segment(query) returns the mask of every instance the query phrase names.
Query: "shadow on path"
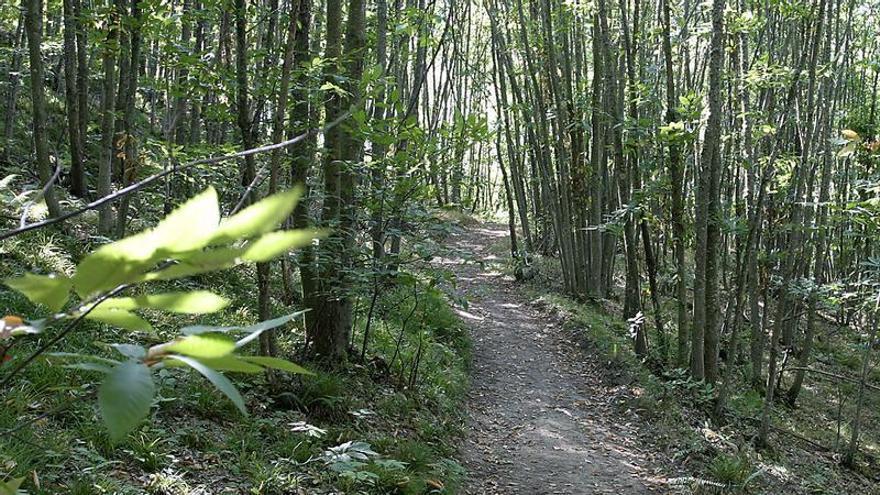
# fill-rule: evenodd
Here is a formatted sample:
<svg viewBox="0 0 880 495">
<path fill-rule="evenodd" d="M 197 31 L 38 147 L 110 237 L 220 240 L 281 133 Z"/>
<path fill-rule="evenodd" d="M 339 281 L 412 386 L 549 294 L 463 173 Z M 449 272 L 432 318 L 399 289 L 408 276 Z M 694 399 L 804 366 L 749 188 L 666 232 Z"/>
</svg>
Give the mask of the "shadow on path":
<svg viewBox="0 0 880 495">
<path fill-rule="evenodd" d="M 635 427 L 620 418 L 601 392 L 605 387 L 596 371 L 602 365 L 596 357 L 580 352 L 562 338 L 560 330 L 551 319 L 537 310 L 509 277 L 505 277 L 493 263 L 504 261 L 488 252 L 488 247 L 507 238 L 504 226 L 477 225 L 450 236 L 449 241 L 456 249 L 472 253 L 477 264 L 459 259 L 439 260 L 456 274 L 458 290 L 470 300 L 468 310 L 458 309 L 459 314 L 470 327 L 474 343 L 472 385 L 469 397 L 469 426 L 466 441 L 461 450 L 462 461 L 469 472 L 467 494 L 628 494 L 661 493 L 662 482 L 650 470 L 650 454 L 639 449 Z"/>
</svg>

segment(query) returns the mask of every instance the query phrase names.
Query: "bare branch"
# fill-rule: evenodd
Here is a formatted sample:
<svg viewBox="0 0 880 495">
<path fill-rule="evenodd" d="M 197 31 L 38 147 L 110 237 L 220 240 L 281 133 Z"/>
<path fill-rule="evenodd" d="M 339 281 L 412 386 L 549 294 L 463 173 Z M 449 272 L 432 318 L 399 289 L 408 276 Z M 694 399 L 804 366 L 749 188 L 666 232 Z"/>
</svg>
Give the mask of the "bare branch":
<svg viewBox="0 0 880 495">
<path fill-rule="evenodd" d="M 181 171 L 200 165 L 209 165 L 284 148 L 294 145 L 316 134 L 325 133 L 340 124 L 352 115 L 354 111 L 350 109 L 337 118 L 320 129 L 312 129 L 291 139 L 278 143 L 242 151 L 236 153 L 214 157 L 199 159 L 174 168 L 170 168 L 94 201 L 80 208 L 56 217 L 27 225 L 0 234 L 0 240 L 4 240 L 27 232 L 52 225 L 82 214 L 87 211 L 95 209 L 138 191 L 164 177 L 176 172 Z"/>
</svg>

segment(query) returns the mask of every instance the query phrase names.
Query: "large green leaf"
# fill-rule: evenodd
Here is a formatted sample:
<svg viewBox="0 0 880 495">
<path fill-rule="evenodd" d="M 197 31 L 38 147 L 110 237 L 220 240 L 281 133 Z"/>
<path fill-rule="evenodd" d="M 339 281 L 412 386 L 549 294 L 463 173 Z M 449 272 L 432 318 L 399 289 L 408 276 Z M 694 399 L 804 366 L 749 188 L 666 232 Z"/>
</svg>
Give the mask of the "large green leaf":
<svg viewBox="0 0 880 495">
<path fill-rule="evenodd" d="M 269 368 L 271 368 L 298 374 L 305 374 L 312 375 L 313 373 L 299 365 L 280 358 L 268 356 L 242 356 L 240 359 Z"/>
<path fill-rule="evenodd" d="M 210 242 L 217 230 L 220 219 L 220 213 L 217 195 L 213 187 L 208 187 L 205 191 L 189 200 L 173 211 L 160 222 L 152 232 L 152 241 L 156 243 L 156 248 L 166 253 L 180 253 L 203 248 Z"/>
<path fill-rule="evenodd" d="M 154 266 L 159 259 L 154 249 L 150 248 L 152 242 L 147 235 L 139 234 L 115 243 L 103 246 L 85 257 L 78 265 L 76 273 L 73 277 L 73 285 L 76 292 L 81 298 L 87 298 L 97 293 L 110 290 L 120 285 L 134 281 L 145 271 Z"/>
<path fill-rule="evenodd" d="M 236 387 L 225 376 L 203 364 L 199 361 L 190 357 L 178 355 L 172 355 L 171 358 L 178 360 L 188 365 L 203 375 L 219 390 L 230 399 L 243 414 L 247 415 L 246 408 L 242 397 Z"/>
<path fill-rule="evenodd" d="M 51 311 L 56 312 L 60 310 L 68 300 L 72 283 L 69 277 L 53 275 L 46 276 L 27 273 L 21 277 L 5 280 L 6 285 L 23 294 L 31 301 L 35 303 L 47 306 Z"/>
<path fill-rule="evenodd" d="M 149 332 L 153 329 L 150 323 L 139 316 L 129 311 L 113 309 L 105 309 L 100 307 L 91 311 L 86 317 L 86 319 L 103 322 L 117 327 L 132 331 Z"/>
<path fill-rule="evenodd" d="M 101 309 L 120 309 L 124 310 L 143 309 L 158 309 L 176 313 L 191 314 L 202 314 L 220 311 L 229 304 L 229 300 L 208 291 L 193 291 L 189 292 L 178 292 L 158 294 L 148 294 L 135 297 L 113 298 L 107 299 L 97 307 Z"/>
<path fill-rule="evenodd" d="M 180 262 L 160 270 L 146 274 L 143 279 L 147 281 L 156 280 L 171 280 L 195 275 L 208 272 L 231 268 L 240 262 L 240 257 L 246 250 L 242 247 L 225 247 L 221 248 L 199 251 L 179 255 Z"/>
<path fill-rule="evenodd" d="M 147 350 L 143 347 L 139 345 L 129 344 L 112 344 L 111 347 L 126 357 L 138 360 L 145 358 L 147 355 Z"/>
<path fill-rule="evenodd" d="M 152 229 L 103 246 L 87 256 L 81 261 L 73 278 L 74 288 L 81 297 L 87 297 L 96 293 L 109 290 L 121 284 L 139 281 L 144 272 L 154 267 L 161 260 L 173 254 L 197 250 L 207 245 L 219 222 L 219 210 L 216 193 L 212 187 L 183 204 Z"/>
<path fill-rule="evenodd" d="M 17 495 L 23 493 L 19 490 L 25 479 L 25 476 L 20 478 L 16 478 L 1 482 L 0 483 L 0 495 Z"/>
<path fill-rule="evenodd" d="M 212 237 L 211 244 L 222 244 L 242 239 L 246 239 L 275 230 L 289 217 L 302 193 L 302 187 L 297 187 L 293 189 L 272 195 L 252 205 L 233 216 L 225 219 L 221 222 L 219 227 Z"/>
<path fill-rule="evenodd" d="M 118 361 L 90 354 L 73 353 L 67 352 L 50 352 L 45 355 L 51 359 L 65 362 L 69 360 L 77 360 L 92 361 L 113 367 L 122 364 Z"/>
<path fill-rule="evenodd" d="M 202 335 L 190 335 L 169 344 L 165 349 L 166 351 L 185 355 L 202 359 L 219 358 L 231 354 L 235 349 L 235 342 L 221 335 L 215 334 L 204 334 Z"/>
<path fill-rule="evenodd" d="M 108 374 L 112 372 L 112 368 L 108 366 L 99 363 L 91 362 L 82 362 L 80 363 L 74 363 L 70 364 L 62 365 L 63 368 L 76 370 L 87 371 L 99 372 L 104 374 Z"/>
<path fill-rule="evenodd" d="M 63 368 L 88 371 L 94 371 L 106 374 L 111 373 L 118 365 L 123 364 L 118 361 L 92 355 L 84 354 L 60 352 L 46 353 L 49 358 L 50 362 L 60 361 Z M 67 361 L 78 361 L 71 363 Z"/>
<path fill-rule="evenodd" d="M 266 234 L 252 241 L 245 246 L 245 250 L 241 257 L 244 260 L 255 262 L 264 262 L 273 259 L 294 249 L 302 247 L 311 243 L 313 239 L 322 235 L 322 231 L 312 230 L 293 230 L 289 231 L 279 231 Z"/>
<path fill-rule="evenodd" d="M 155 386 L 149 369 L 144 364 L 131 360 L 120 364 L 113 369 L 101 385 L 98 391 L 98 401 L 101 413 L 113 441 L 117 442 L 138 425 L 149 413 L 155 393 Z"/>
<path fill-rule="evenodd" d="M 198 325 L 185 327 L 180 330 L 185 335 L 197 335 L 207 333 L 225 333 L 239 331 L 247 333 L 251 333 L 260 332 L 281 326 L 303 315 L 307 311 L 303 310 L 291 314 L 265 321 L 249 326 L 227 326 L 223 327 Z"/>
</svg>

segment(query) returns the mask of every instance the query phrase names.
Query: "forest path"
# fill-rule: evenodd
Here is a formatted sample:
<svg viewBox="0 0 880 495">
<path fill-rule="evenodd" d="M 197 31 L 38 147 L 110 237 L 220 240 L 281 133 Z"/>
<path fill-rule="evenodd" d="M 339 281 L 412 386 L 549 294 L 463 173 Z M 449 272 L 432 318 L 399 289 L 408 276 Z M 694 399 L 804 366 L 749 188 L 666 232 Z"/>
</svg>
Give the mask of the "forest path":
<svg viewBox="0 0 880 495">
<path fill-rule="evenodd" d="M 502 494 L 628 494 L 661 493 L 661 482 L 652 472 L 651 453 L 641 448 L 634 417 L 623 417 L 615 411 L 607 392 L 613 385 L 603 384 L 600 359 L 581 350 L 572 342 L 565 340 L 557 321 L 541 312 L 511 278 L 504 275 L 492 264 L 505 261 L 490 252 L 489 247 L 507 238 L 506 227 L 494 224 L 483 224 L 467 228 L 448 237 L 451 247 L 469 255 L 443 261 L 456 273 L 457 289 L 470 301 L 467 309 L 458 309 L 459 314 L 471 329 L 474 345 L 472 380 L 468 403 L 469 421 L 465 444 L 460 448 L 462 461 L 469 474 L 465 493 L 473 495 Z"/>
</svg>

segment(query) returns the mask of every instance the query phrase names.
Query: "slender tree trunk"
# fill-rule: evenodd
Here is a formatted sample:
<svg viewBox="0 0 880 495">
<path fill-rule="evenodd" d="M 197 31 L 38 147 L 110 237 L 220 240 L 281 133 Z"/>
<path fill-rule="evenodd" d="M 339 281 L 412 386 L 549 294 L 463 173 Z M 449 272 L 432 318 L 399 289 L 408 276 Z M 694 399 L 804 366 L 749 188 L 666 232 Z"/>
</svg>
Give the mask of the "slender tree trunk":
<svg viewBox="0 0 880 495">
<path fill-rule="evenodd" d="M 46 188 L 44 196 L 50 216 L 57 217 L 62 213 L 55 191 L 54 185 L 50 184 L 53 174 L 49 159 L 49 146 L 46 128 L 48 118 L 44 90 L 44 75 L 41 51 L 42 33 L 42 0 L 22 0 L 22 10 L 24 14 L 25 30 L 28 42 L 31 90 L 33 113 L 32 125 L 33 143 L 36 159 L 36 167 L 41 182 Z"/>
<path fill-rule="evenodd" d="M 76 76 L 79 136 L 81 143 L 81 150 L 84 167 L 88 153 L 88 123 L 90 119 L 89 112 L 89 74 L 88 33 L 83 17 L 82 8 L 82 0 L 70 0 L 73 6 L 77 51 L 76 49 L 77 62 L 76 66 L 77 70 Z M 84 184 L 87 193 L 88 186 Z"/>
<path fill-rule="evenodd" d="M 880 329 L 875 315 L 868 324 L 873 327 L 868 333 L 868 341 L 865 343 L 861 358 L 862 361 L 859 379 L 859 385 L 856 397 L 856 406 L 851 428 L 850 440 L 842 461 L 845 466 L 854 466 L 855 455 L 857 454 L 862 422 L 862 410 L 864 406 L 865 399 L 866 385 L 871 368 L 871 353 L 878 336 L 878 329 Z M 874 309 L 875 313 L 880 305 L 879 299 Z"/>
<path fill-rule="evenodd" d="M 183 126 L 189 101 L 187 87 L 189 75 L 188 62 L 178 64 L 175 86 L 179 94 L 175 99 L 173 111 L 170 117 L 171 133 L 176 143 L 181 144 L 187 142 L 187 126 Z M 181 14 L 181 35 L 179 49 L 189 52 L 192 35 L 192 0 L 183 0 Z M 246 4 L 244 2 L 242 18 L 242 22 L 246 23 Z M 237 50 L 247 48 L 246 38 L 243 45 L 237 44 Z M 239 5 L 243 0 L 235 0 L 236 13 L 238 13 Z M 244 56 L 245 64 L 249 63 L 246 53 Z M 236 17 L 236 28 L 237 30 L 239 17 Z M 242 55 L 238 54 L 237 60 L 241 59 Z M 245 147 L 249 149 L 250 145 Z"/>
<path fill-rule="evenodd" d="M 102 134 L 98 166 L 97 193 L 98 197 L 105 197 L 111 193 L 112 185 L 112 165 L 115 159 L 113 139 L 114 135 L 116 88 L 116 54 L 118 50 L 117 44 L 119 35 L 119 13 L 113 6 L 109 15 L 109 27 L 102 51 L 103 77 L 103 93 L 101 111 L 102 117 L 101 122 Z M 107 204 L 99 208 L 98 230 L 105 235 L 110 235 L 113 231 L 113 214 L 111 206 Z"/>
<path fill-rule="evenodd" d="M 82 148 L 82 140 L 80 136 L 77 77 L 77 64 L 78 60 L 76 38 L 77 23 L 74 11 L 73 0 L 63 0 L 64 22 L 64 47 L 65 105 L 67 120 L 67 125 L 71 163 L 70 177 L 71 183 L 71 194 L 81 198 L 85 196 L 86 192 L 84 178 Z"/>
<path fill-rule="evenodd" d="M 719 375 L 718 368 L 718 360 L 720 345 L 720 308 L 718 274 L 719 270 L 719 253 L 721 236 L 720 179 L 722 171 L 721 150 L 721 110 L 722 102 L 721 87 L 724 62 L 725 43 L 724 20 L 725 0 L 713 0 L 712 23 L 713 29 L 709 67 L 709 115 L 707 123 L 706 138 L 701 160 L 709 160 L 709 202 L 707 206 L 705 285 L 705 346 L 704 351 L 705 377 L 708 383 L 715 383 Z M 709 149 L 704 148 L 709 144 Z"/>
<path fill-rule="evenodd" d="M 14 40 L 12 58 L 9 74 L 9 87 L 5 104 L 4 133 L 3 154 L 2 159 L 8 160 L 13 141 L 15 127 L 14 127 L 17 105 L 17 101 L 22 61 L 22 53 L 25 40 L 25 35 L 24 28 L 25 24 L 24 13 L 19 16 Z"/>
<path fill-rule="evenodd" d="M 129 53 L 122 52 L 119 57 L 129 57 L 129 69 L 126 77 L 120 81 L 120 87 L 125 84 L 125 99 L 122 110 L 121 132 L 117 140 L 122 142 L 123 147 L 122 174 L 122 183 L 124 188 L 136 181 L 139 164 L 137 139 L 134 133 L 135 106 L 140 69 L 141 38 L 140 25 L 142 21 L 140 6 L 140 0 L 131 0 L 130 4 Z M 120 238 L 125 236 L 128 218 L 131 196 L 126 194 L 120 201 L 117 214 L 116 235 Z"/>
<path fill-rule="evenodd" d="M 294 64 L 298 18 L 296 14 L 300 8 L 293 4 L 289 20 L 284 55 L 274 110 L 272 143 L 280 143 L 284 137 L 285 125 L 284 118 L 286 111 L 292 69 Z M 270 310 L 271 263 L 267 262 L 257 264 L 258 307 L 260 320 L 266 320 L 272 317 Z M 278 149 L 272 152 L 270 156 L 270 172 L 268 194 L 273 194 L 277 191 L 280 178 L 282 150 Z M 274 329 L 261 334 L 260 339 L 261 354 L 269 356 L 277 356 L 277 344 Z"/>
<path fill-rule="evenodd" d="M 243 149 L 252 149 L 255 145 L 255 138 L 252 126 L 249 96 L 249 84 L 248 80 L 249 60 L 247 45 L 247 0 L 234 0 L 235 39 L 236 43 L 236 95 L 237 123 L 241 137 Z M 248 187 L 255 178 L 256 168 L 254 156 L 249 155 L 244 158 L 244 163 L 241 173 L 241 183 L 244 188 Z M 246 192 L 245 204 L 253 201 L 253 192 Z M 180 109 L 179 106 L 175 113 Z"/>
<path fill-rule="evenodd" d="M 717 379 L 718 335 L 718 320 L 719 316 L 718 299 L 717 269 L 719 230 L 719 203 L 721 116 L 721 75 L 723 56 L 724 27 L 723 22 L 725 0 L 713 0 L 712 17 L 712 36 L 709 65 L 708 117 L 700 160 L 701 164 L 697 201 L 697 222 L 696 279 L 694 289 L 694 317 L 692 337 L 691 373 L 694 379 L 701 380 L 705 378 L 711 384 Z"/>
<path fill-rule="evenodd" d="M 674 250 L 676 278 L 677 340 L 676 363 L 683 368 L 688 361 L 689 341 L 687 306 L 687 273 L 685 267 L 685 221 L 683 180 L 684 172 L 679 145 L 673 139 L 668 146 L 668 167 L 671 189 L 671 205 L 670 212 Z M 666 115 L 667 125 L 680 120 L 677 110 L 678 100 L 675 83 L 675 70 L 671 46 L 670 0 L 662 0 L 662 22 L 663 36 L 662 43 L 665 65 Z"/>
</svg>

